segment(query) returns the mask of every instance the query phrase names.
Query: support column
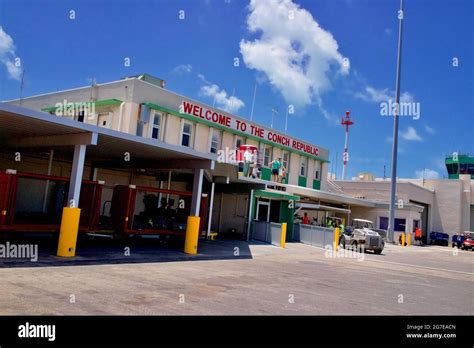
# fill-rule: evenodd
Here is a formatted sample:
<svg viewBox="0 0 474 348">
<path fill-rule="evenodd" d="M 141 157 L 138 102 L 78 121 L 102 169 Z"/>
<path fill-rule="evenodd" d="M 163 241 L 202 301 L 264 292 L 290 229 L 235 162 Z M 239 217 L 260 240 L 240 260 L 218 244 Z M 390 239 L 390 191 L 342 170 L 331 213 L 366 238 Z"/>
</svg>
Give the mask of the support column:
<svg viewBox="0 0 474 348">
<path fill-rule="evenodd" d="M 210 203 L 209 208 L 209 212 L 208 225 L 206 238 L 209 239 L 210 237 L 211 225 L 212 221 L 213 209 L 214 193 L 215 189 L 215 182 L 212 182 L 211 184 Z"/>
<path fill-rule="evenodd" d="M 168 173 L 167 190 L 170 190 L 171 188 L 172 175 L 172 171 L 170 169 Z M 171 194 L 167 194 L 166 198 L 167 204 L 169 203 L 170 195 Z"/>
<path fill-rule="evenodd" d="M 91 166 L 89 176 L 89 180 L 91 181 L 95 181 L 97 180 L 98 168 L 94 166 Z"/>
<path fill-rule="evenodd" d="M 254 189 L 251 189 L 249 203 L 249 208 L 247 226 L 247 230 L 246 241 L 249 241 L 251 232 L 253 211 L 255 209 L 253 205 L 254 197 Z"/>
<path fill-rule="evenodd" d="M 190 215 L 187 220 L 184 252 L 188 254 L 197 254 L 197 250 L 199 234 L 200 218 L 199 216 L 200 210 L 204 169 L 195 169 L 193 187 L 192 197 L 191 204 Z"/>
<path fill-rule="evenodd" d="M 79 203 L 80 192 L 83 173 L 85 156 L 86 149 L 86 145 L 74 145 L 74 154 L 70 180 L 68 196 L 68 206 L 73 208 L 78 207 Z"/>
<path fill-rule="evenodd" d="M 191 204 L 191 216 L 199 216 L 202 191 L 203 176 L 204 170 L 202 169 L 195 169 L 193 187 L 192 199 Z"/>
<path fill-rule="evenodd" d="M 49 188 L 50 181 L 48 179 L 46 182 L 44 193 L 44 197 L 43 201 L 42 212 L 45 213 L 46 211 L 46 207 L 48 198 Z M 54 155 L 54 149 L 51 149 L 50 152 L 49 158 L 47 176 L 51 175 L 52 171 L 52 167 Z"/>
<path fill-rule="evenodd" d="M 75 257 L 78 229 L 79 229 L 80 211 L 78 207 L 79 203 L 80 193 L 85 157 L 86 145 L 75 145 L 74 150 L 74 154 L 70 179 L 68 197 L 68 207 L 63 208 L 59 239 L 57 252 L 57 256 L 68 257 Z"/>
</svg>

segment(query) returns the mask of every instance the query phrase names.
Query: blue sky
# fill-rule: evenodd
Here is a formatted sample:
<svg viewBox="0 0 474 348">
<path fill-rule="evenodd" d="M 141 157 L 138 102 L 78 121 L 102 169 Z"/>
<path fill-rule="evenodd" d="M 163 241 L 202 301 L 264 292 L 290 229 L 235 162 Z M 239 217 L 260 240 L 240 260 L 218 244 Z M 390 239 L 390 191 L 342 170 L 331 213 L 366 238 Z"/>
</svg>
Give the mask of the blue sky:
<svg viewBox="0 0 474 348">
<path fill-rule="evenodd" d="M 270 126 L 272 106 L 279 110 L 274 127 L 283 132 L 286 106 L 293 105 L 296 112 L 289 117 L 288 133 L 329 149 L 332 169 L 338 152 L 338 178 L 341 174 L 344 130 L 338 122 L 348 109 L 356 123 L 350 130 L 348 176 L 354 176 L 360 171 L 368 171 L 382 177 L 384 163 L 389 174 L 393 117 L 381 115 L 381 104 L 393 97 L 395 83 L 399 0 L 283 0 L 267 2 L 241 0 L 69 1 L 0 0 L 0 101 L 19 97 L 19 72 L 25 68 L 24 96 L 87 85 L 93 76 L 99 83 L 145 72 L 165 79 L 170 90 L 232 111 L 242 117 L 250 117 L 254 87 L 258 85 L 253 121 Z M 400 117 L 399 177 L 415 177 L 424 169 L 427 177 L 445 176 L 444 155 L 453 152 L 474 153 L 473 56 L 473 1 L 467 0 L 405 0 L 403 53 L 401 86 L 404 101 L 420 108 L 419 117 L 415 115 Z M 21 68 L 13 66 L 16 57 L 21 59 Z M 130 67 L 123 66 L 125 57 L 130 57 Z M 75 19 L 70 19 L 70 10 L 75 10 Z M 453 66 L 453 57 L 458 58 L 458 67 Z M 239 58 L 239 67 L 234 67 L 234 58 Z M 184 11 L 184 19 L 179 18 L 180 11 Z"/>
</svg>

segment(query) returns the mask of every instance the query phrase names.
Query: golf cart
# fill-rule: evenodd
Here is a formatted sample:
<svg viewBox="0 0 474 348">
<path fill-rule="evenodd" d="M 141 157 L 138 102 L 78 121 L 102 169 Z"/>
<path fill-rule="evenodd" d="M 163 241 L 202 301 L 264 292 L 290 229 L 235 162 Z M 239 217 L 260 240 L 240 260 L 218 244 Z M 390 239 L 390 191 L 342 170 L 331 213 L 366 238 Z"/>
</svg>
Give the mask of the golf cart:
<svg viewBox="0 0 474 348">
<path fill-rule="evenodd" d="M 379 232 L 373 230 L 373 222 L 369 220 L 359 219 L 353 219 L 351 225 L 345 228 L 345 232 L 341 234 L 339 241 L 339 245 L 343 248 L 349 247 L 356 248 L 360 246 L 364 248 L 364 250 L 372 250 L 376 254 L 381 254 L 385 245 L 384 239 Z"/>
</svg>

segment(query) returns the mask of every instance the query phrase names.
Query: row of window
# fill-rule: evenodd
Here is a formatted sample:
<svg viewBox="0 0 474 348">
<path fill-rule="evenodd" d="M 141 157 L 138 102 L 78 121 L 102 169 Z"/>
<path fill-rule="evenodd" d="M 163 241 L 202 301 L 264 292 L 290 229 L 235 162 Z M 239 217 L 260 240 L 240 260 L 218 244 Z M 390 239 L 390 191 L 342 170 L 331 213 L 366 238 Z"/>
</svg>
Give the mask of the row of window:
<svg viewBox="0 0 474 348">
<path fill-rule="evenodd" d="M 308 163 L 308 158 L 303 156 L 300 156 L 300 171 L 299 175 L 303 177 L 307 177 Z M 314 160 L 314 174 L 313 179 L 318 180 L 320 180 L 321 166 L 321 162 L 316 160 L 315 162 Z"/>
<path fill-rule="evenodd" d="M 394 221 L 394 231 L 401 232 L 409 232 L 411 231 L 406 231 L 406 219 L 404 218 L 395 218 Z M 379 217 L 379 228 L 381 229 L 388 230 L 389 218 L 387 217 Z M 413 219 L 413 223 L 412 227 L 414 232 L 417 227 L 422 227 L 421 225 L 421 221 L 416 219 Z"/>
<path fill-rule="evenodd" d="M 188 147 L 193 147 L 194 139 L 194 124 L 191 122 L 183 119 L 181 123 L 180 138 L 180 145 Z M 154 111 L 153 113 L 151 125 L 151 132 L 150 136 L 155 139 L 162 140 L 163 138 L 163 134 L 164 115 L 157 111 Z M 212 153 L 217 153 L 220 146 L 221 138 L 221 131 L 213 129 L 210 135 L 209 150 Z M 236 145 L 240 147 L 240 144 Z"/>
<path fill-rule="evenodd" d="M 181 121 L 180 142 L 182 146 L 193 147 L 194 139 L 194 126 L 193 122 L 184 119 Z M 160 112 L 154 111 L 150 136 L 155 139 L 162 140 L 163 138 L 163 116 Z M 211 127 L 209 142 L 209 152 L 216 153 L 221 147 L 222 135 L 222 131 Z M 261 142 L 259 152 L 263 154 L 262 163 L 263 167 L 269 167 L 272 160 L 277 159 L 273 157 L 273 147 L 262 143 Z M 304 156 L 300 156 L 300 166 L 299 175 L 307 178 L 308 162 L 308 158 Z M 289 173 L 290 155 L 289 151 L 282 151 L 281 155 L 282 165 Z M 315 161 L 314 176 L 314 180 L 320 180 L 321 165 L 321 161 Z M 235 148 L 238 149 L 241 145 L 245 144 L 245 139 L 237 136 L 235 139 Z"/>
</svg>

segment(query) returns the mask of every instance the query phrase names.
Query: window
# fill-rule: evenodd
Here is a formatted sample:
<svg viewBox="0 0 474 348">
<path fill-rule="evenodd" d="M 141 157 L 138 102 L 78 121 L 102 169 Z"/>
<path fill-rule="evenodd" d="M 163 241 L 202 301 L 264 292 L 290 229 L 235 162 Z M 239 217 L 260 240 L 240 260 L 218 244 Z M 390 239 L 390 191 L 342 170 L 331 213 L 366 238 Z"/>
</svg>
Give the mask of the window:
<svg viewBox="0 0 474 348">
<path fill-rule="evenodd" d="M 239 149 L 240 146 L 244 144 L 244 139 L 241 137 L 236 137 L 235 142 L 236 149 Z"/>
<path fill-rule="evenodd" d="M 155 111 L 154 113 L 152 125 L 151 134 L 151 138 L 156 139 L 161 139 L 161 130 L 162 118 L 160 113 Z"/>
<path fill-rule="evenodd" d="M 282 163 L 287 172 L 288 172 L 289 168 L 289 152 L 287 151 L 282 151 Z"/>
<path fill-rule="evenodd" d="M 300 171 L 299 175 L 305 177 L 306 177 L 307 169 L 307 157 L 301 156 L 300 157 Z"/>
<path fill-rule="evenodd" d="M 460 165 L 459 174 L 474 174 L 474 164 L 470 163 L 461 163 Z"/>
<path fill-rule="evenodd" d="M 315 159 L 315 164 L 314 179 L 316 180 L 320 180 L 321 164 L 321 162 L 316 160 Z"/>
<path fill-rule="evenodd" d="M 457 163 L 453 163 L 451 164 L 446 164 L 447 170 L 449 175 L 450 174 L 458 174 L 459 172 L 459 164 Z"/>
<path fill-rule="evenodd" d="M 379 217 L 379 228 L 382 229 L 387 230 L 388 228 L 388 218 L 386 217 Z"/>
<path fill-rule="evenodd" d="M 98 126 L 100 127 L 104 127 L 109 128 L 109 112 L 98 113 Z"/>
<path fill-rule="evenodd" d="M 270 205 L 270 200 L 266 199 L 259 198 L 257 202 L 256 220 L 268 222 L 269 221 Z"/>
<path fill-rule="evenodd" d="M 192 143 L 192 138 L 193 124 L 189 122 L 183 121 L 182 130 L 182 137 L 181 144 L 182 146 L 191 147 Z"/>
<path fill-rule="evenodd" d="M 394 231 L 405 232 L 406 219 L 400 219 L 396 218 L 394 224 Z M 388 217 L 379 217 L 379 228 L 381 229 L 388 230 L 389 221 Z"/>
<path fill-rule="evenodd" d="M 265 146 L 264 151 L 264 161 L 263 165 L 267 167 L 268 167 L 271 161 L 272 151 L 272 147 L 268 146 Z"/>
<path fill-rule="evenodd" d="M 211 131 L 210 148 L 210 152 L 213 153 L 217 153 L 218 150 L 220 146 L 221 135 L 221 131 L 211 128 L 210 131 Z"/>
<path fill-rule="evenodd" d="M 77 121 L 81 122 L 85 122 L 84 121 L 85 112 L 83 111 L 79 111 L 78 115 L 77 116 Z"/>
<path fill-rule="evenodd" d="M 420 228 L 421 230 L 421 225 L 420 220 L 415 220 L 414 218 L 413 223 L 413 231 L 411 232 L 415 232 L 416 228 Z"/>
<path fill-rule="evenodd" d="M 394 231 L 398 231 L 405 232 L 406 220 L 404 219 L 397 219 L 396 217 L 394 224 Z"/>
</svg>

